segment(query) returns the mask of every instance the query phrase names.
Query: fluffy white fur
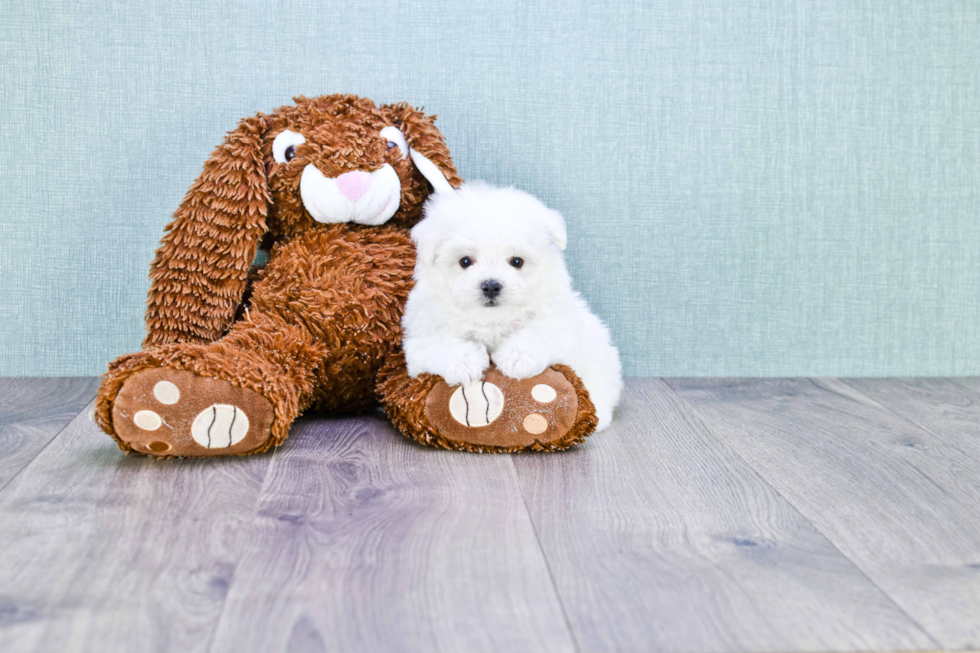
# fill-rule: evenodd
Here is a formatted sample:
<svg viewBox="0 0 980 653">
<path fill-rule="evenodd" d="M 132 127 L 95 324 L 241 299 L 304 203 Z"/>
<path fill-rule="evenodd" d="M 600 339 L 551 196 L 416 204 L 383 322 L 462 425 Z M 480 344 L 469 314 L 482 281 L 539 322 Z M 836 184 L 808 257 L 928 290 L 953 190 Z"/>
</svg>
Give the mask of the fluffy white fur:
<svg viewBox="0 0 980 653">
<path fill-rule="evenodd" d="M 592 313 L 581 296 L 574 291 L 561 253 L 566 243 L 566 225 L 561 215 L 530 195 L 512 188 L 497 188 L 478 182 L 467 184 L 455 191 L 434 194 L 425 205 L 425 218 L 411 231 L 418 253 L 415 274 L 416 285 L 409 296 L 403 319 L 405 352 L 410 376 L 433 372 L 452 386 L 478 380 L 492 360 L 506 376 L 519 379 L 536 376 L 553 364 L 567 364 L 580 376 L 596 407 L 600 430 L 609 425 L 622 388 L 620 359 L 605 325 Z M 501 283 L 499 294 L 491 300 L 480 287 L 489 279 Z M 467 256 L 472 264 L 464 268 L 460 262 Z M 524 262 L 519 268 L 511 263 L 516 257 Z"/>
</svg>

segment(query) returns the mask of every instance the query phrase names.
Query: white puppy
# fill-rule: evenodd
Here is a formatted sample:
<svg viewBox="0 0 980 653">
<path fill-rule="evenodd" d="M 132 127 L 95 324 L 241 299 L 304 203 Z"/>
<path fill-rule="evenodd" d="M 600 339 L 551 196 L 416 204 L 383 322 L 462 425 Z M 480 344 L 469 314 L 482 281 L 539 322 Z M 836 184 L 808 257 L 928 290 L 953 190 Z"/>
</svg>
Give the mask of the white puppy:
<svg viewBox="0 0 980 653">
<path fill-rule="evenodd" d="M 504 375 L 518 379 L 536 376 L 553 364 L 566 364 L 579 375 L 596 407 L 600 430 L 609 424 L 622 387 L 620 358 L 603 323 L 591 312 L 582 297 L 574 291 L 561 253 L 568 239 L 563 217 L 530 195 L 512 188 L 497 188 L 479 182 L 466 184 L 458 190 L 434 194 L 425 205 L 425 217 L 411 232 L 417 248 L 414 289 L 410 293 L 403 318 L 404 348 L 410 377 L 429 372 L 442 377 L 450 386 L 480 380 L 492 360 Z"/>
</svg>

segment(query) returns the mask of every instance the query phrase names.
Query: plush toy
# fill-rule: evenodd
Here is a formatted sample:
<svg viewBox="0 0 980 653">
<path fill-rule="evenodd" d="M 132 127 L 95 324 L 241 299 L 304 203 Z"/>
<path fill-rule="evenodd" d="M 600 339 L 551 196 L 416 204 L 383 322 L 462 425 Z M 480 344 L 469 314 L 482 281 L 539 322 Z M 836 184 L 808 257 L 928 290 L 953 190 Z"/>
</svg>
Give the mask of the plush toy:
<svg viewBox="0 0 980 653">
<path fill-rule="evenodd" d="M 408 377 L 400 348 L 402 311 L 412 282 L 415 254 L 408 231 L 420 218 L 423 202 L 434 188 L 449 189 L 462 183 L 434 119 L 405 104 L 381 105 L 348 94 L 296 99 L 295 104 L 242 120 L 213 153 L 176 212 L 152 264 L 144 349 L 112 361 L 96 400 L 96 421 L 124 450 L 160 457 L 258 454 L 284 441 L 295 418 L 306 409 L 336 412 L 365 411 L 380 404 L 400 431 L 424 444 L 473 451 L 559 450 L 580 442 L 595 428 L 595 411 L 579 378 L 568 368 L 556 365 L 534 379 L 510 380 L 491 368 L 477 387 L 450 387 L 437 376 Z M 267 262 L 258 270 L 252 265 L 259 249 L 268 251 Z"/>
</svg>

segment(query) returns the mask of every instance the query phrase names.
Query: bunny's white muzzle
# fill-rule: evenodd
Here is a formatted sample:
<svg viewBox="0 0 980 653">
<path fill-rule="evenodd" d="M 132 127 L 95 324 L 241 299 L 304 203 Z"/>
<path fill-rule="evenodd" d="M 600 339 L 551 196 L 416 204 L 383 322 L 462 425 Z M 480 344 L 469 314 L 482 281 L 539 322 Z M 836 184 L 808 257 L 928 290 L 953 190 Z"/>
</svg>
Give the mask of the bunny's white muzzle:
<svg viewBox="0 0 980 653">
<path fill-rule="evenodd" d="M 392 217 L 400 205 L 401 182 L 393 167 L 388 164 L 373 172 L 353 171 L 331 178 L 326 178 L 314 164 L 308 164 L 303 171 L 300 186 L 301 198 L 306 209 L 315 220 L 322 223 L 334 223 L 351 222 L 367 225 L 381 225 Z"/>
</svg>

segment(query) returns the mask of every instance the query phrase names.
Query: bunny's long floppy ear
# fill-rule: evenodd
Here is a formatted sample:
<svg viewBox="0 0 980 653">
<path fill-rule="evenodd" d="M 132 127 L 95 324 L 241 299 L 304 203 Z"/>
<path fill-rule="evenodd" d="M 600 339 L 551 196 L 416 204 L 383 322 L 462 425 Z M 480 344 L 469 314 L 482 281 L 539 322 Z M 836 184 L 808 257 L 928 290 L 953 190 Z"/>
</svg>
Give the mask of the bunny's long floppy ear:
<svg viewBox="0 0 980 653">
<path fill-rule="evenodd" d="M 410 149 L 410 155 L 414 164 L 430 184 L 436 193 L 451 192 L 453 188 L 441 169 L 429 159 L 414 148 Z"/>
<path fill-rule="evenodd" d="M 445 192 L 461 185 L 462 181 L 453 163 L 443 136 L 435 125 L 436 116 L 427 116 L 420 111 L 403 104 L 393 107 L 400 116 L 403 130 L 409 144 L 412 161 L 436 192 Z"/>
<path fill-rule="evenodd" d="M 266 116 L 259 115 L 242 120 L 205 163 L 201 174 L 191 187 L 168 226 L 150 270 L 151 285 L 146 316 L 147 333 L 143 346 L 185 342 L 208 342 L 220 338 L 230 327 L 245 290 L 248 273 L 260 240 L 265 231 L 270 199 L 263 149 L 263 137 L 267 128 Z"/>
</svg>

